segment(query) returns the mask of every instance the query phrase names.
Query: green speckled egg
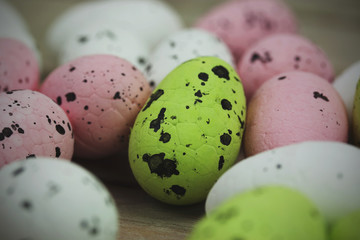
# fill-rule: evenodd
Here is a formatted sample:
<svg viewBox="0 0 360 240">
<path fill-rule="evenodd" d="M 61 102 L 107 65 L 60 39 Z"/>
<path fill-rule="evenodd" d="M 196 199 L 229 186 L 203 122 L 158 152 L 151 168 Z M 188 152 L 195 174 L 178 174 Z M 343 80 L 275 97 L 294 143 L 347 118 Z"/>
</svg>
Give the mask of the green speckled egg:
<svg viewBox="0 0 360 240">
<path fill-rule="evenodd" d="M 352 117 L 352 121 L 353 135 L 352 133 L 354 144 L 360 147 L 360 80 L 359 78 L 357 85 L 356 90 L 353 107 Z"/>
<path fill-rule="evenodd" d="M 234 164 L 239 153 L 244 127 L 246 115 L 246 101 L 242 85 L 238 75 L 232 67 L 221 59 L 214 57 L 200 57 L 188 61 L 179 66 L 166 76 L 153 93 L 138 115 L 131 132 L 129 148 L 129 159 L 131 168 L 136 179 L 142 188 L 153 197 L 170 204 L 182 205 L 195 203 L 204 200 L 211 187 L 224 171 Z"/>
<path fill-rule="evenodd" d="M 360 240 L 360 208 L 359 210 L 351 213 L 339 219 L 334 225 L 331 230 L 330 240 Z"/>
<path fill-rule="evenodd" d="M 234 196 L 215 209 L 207 216 L 200 220 L 194 227 L 193 231 L 189 236 L 188 240 L 286 240 L 322 240 L 326 239 L 326 225 L 323 218 L 318 211 L 312 202 L 297 191 L 286 187 L 276 186 L 268 186 L 255 189 Z"/>
</svg>

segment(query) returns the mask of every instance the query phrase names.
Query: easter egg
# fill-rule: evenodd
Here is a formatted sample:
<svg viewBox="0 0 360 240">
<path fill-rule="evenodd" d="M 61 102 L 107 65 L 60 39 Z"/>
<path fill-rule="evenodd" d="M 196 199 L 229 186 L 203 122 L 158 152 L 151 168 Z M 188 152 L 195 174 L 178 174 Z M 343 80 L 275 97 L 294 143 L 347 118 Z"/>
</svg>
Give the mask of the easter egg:
<svg viewBox="0 0 360 240">
<path fill-rule="evenodd" d="M 151 85 L 156 86 L 162 81 L 164 77 L 180 64 L 190 59 L 202 56 L 214 56 L 222 59 L 233 66 L 234 64 L 232 55 L 226 44 L 215 35 L 202 29 L 188 28 L 190 29 L 184 29 L 171 34 L 160 42 L 151 53 L 148 65 L 146 69 L 146 75 Z"/>
<path fill-rule="evenodd" d="M 246 104 L 242 85 L 234 69 L 227 62 L 215 57 L 200 57 L 185 62 L 170 72 L 154 91 L 138 115 L 131 132 L 129 147 L 129 159 L 132 170 L 136 179 L 143 189 L 152 196 L 164 202 L 172 204 L 191 204 L 204 200 L 211 187 L 218 177 L 235 162 L 239 151 L 245 123 L 246 112 Z"/>
<path fill-rule="evenodd" d="M 40 91 L 48 96 L 61 106 L 68 116 L 74 128 L 75 145 L 74 156 L 81 158 L 89 158 L 98 159 L 105 158 L 114 154 L 127 150 L 130 128 L 135 120 L 136 116 L 151 93 L 150 87 L 142 73 L 128 61 L 113 55 L 88 55 L 73 60 L 60 66 L 48 75 L 41 87 Z"/>
<path fill-rule="evenodd" d="M 331 227 L 330 236 L 329 240 L 360 240 L 360 210 L 357 210 L 338 219 L 335 224 Z"/>
<path fill-rule="evenodd" d="M 355 62 L 345 69 L 342 73 L 337 76 L 333 83 L 334 88 L 338 91 L 343 100 L 347 110 L 348 116 L 348 118 L 351 122 L 353 106 L 355 94 L 356 85 L 360 77 L 360 60 L 356 61 L 358 62 Z"/>
<path fill-rule="evenodd" d="M 0 93 L 0 107 L 1 111 L 0 124 L 0 143 L 1 147 L 0 156 L 0 168 L 4 165 L 14 161 L 32 157 L 44 156 L 58 158 L 71 159 L 74 151 L 74 141 L 72 124 L 64 111 L 50 98 L 38 92 L 29 90 L 18 90 Z"/>
<path fill-rule="evenodd" d="M 355 95 L 354 100 L 352 115 L 352 135 L 353 141 L 356 145 L 360 147 L 360 77 L 356 87 L 356 91 Z"/>
<path fill-rule="evenodd" d="M 62 159 L 46 158 L 35 158 L 13 162 L 0 169 L 0 214 L 1 218 L 0 239 L 36 239 L 40 240 L 59 239 L 72 239 L 83 240 L 92 239 L 115 240 L 118 232 L 118 213 L 115 202 L 106 187 L 92 174 L 78 165 Z"/>
<path fill-rule="evenodd" d="M 325 240 L 325 225 L 324 220 L 317 209 L 311 201 L 299 192 L 290 188 L 277 186 L 264 186 L 266 187 L 257 188 L 232 197 L 212 211 L 211 213 L 197 223 L 189 237 L 188 240 L 216 240 L 221 239 L 225 240 L 246 239 L 261 240 L 284 239 L 301 240 L 305 239 L 312 240 Z"/>
<path fill-rule="evenodd" d="M 280 73 L 270 79 L 261 86 L 250 101 L 248 107 L 246 130 L 244 136 L 244 148 L 246 156 L 250 156 L 269 149 L 298 142 L 312 140 L 322 140 L 347 142 L 348 138 L 348 123 L 346 111 L 341 98 L 337 92 L 330 83 L 314 74 L 306 72 L 296 71 Z"/>
<path fill-rule="evenodd" d="M 349 144 L 338 142 L 308 141 L 277 148 L 254 155 L 239 162 L 222 175 L 214 185 L 209 194 L 206 201 L 206 213 L 210 212 L 229 198 L 235 195 L 255 188 L 272 184 L 286 186 L 297 190 L 301 192 L 313 202 L 328 222 L 333 222 L 342 216 L 360 208 L 360 175 L 358 174 L 360 167 L 360 149 Z"/>
</svg>

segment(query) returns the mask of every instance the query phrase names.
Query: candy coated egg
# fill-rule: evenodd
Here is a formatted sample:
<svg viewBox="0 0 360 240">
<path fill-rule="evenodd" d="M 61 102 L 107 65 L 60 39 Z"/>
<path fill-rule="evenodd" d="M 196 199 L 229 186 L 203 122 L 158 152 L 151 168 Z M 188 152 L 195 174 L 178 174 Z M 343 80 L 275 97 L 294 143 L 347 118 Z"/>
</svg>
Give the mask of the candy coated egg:
<svg viewBox="0 0 360 240">
<path fill-rule="evenodd" d="M 296 20 L 294 15 L 290 9 L 283 2 L 275 0 L 236 0 L 234 1 L 228 1 L 216 6 L 209 12 L 199 19 L 195 26 L 205 29 L 218 35 L 230 48 L 237 62 L 239 60 L 245 50 L 255 42 L 270 34 L 282 32 L 288 32 L 292 33 L 297 31 Z"/>
<path fill-rule="evenodd" d="M 1 146 L 0 157 L 0 167 L 13 161 L 31 157 L 44 156 L 67 159 L 71 159 L 74 149 L 73 128 L 66 114 L 58 105 L 45 95 L 35 91 L 26 90 L 4 92 L 0 93 L 0 107 L 1 111 L 0 124 L 0 142 Z"/>
<path fill-rule="evenodd" d="M 320 77 L 311 73 L 296 71 L 282 73 L 273 77 L 261 86 L 250 101 L 248 108 L 246 131 L 244 135 L 244 149 L 247 157 L 269 149 L 297 142 L 312 140 L 322 140 L 347 142 L 348 138 L 348 123 L 346 111 L 341 98 L 337 92 L 330 83 Z"/>
<path fill-rule="evenodd" d="M 89 25 L 81 29 L 67 38 L 63 45 L 63 49 L 59 54 L 59 63 L 64 64 L 71 60 L 82 56 L 94 54 L 111 54 L 122 58 L 128 61 L 142 71 L 144 71 L 146 63 L 148 59 L 149 51 L 147 44 L 137 36 L 131 32 L 122 29 L 116 25 L 108 24 L 97 24 L 93 25 Z"/>
<path fill-rule="evenodd" d="M 185 62 L 170 72 L 154 91 L 138 115 L 131 133 L 129 147 L 129 156 L 130 166 L 136 179 L 145 191 L 155 198 L 166 203 L 181 205 L 194 203 L 204 200 L 209 190 L 218 177 L 224 172 L 235 162 L 239 152 L 245 123 L 246 112 L 246 103 L 241 83 L 234 69 L 227 62 L 215 57 L 200 57 Z"/>
<path fill-rule="evenodd" d="M 352 136 L 354 144 L 360 147 L 360 77 L 359 79 L 356 88 L 356 92 L 355 94 L 353 107 L 352 118 Z"/>
<path fill-rule="evenodd" d="M 110 193 L 102 183 L 88 171 L 78 165 L 62 159 L 46 158 L 31 159 L 16 161 L 0 169 L 0 213 L 1 219 L 0 238 L 9 240 L 16 239 L 36 239 L 40 240 L 59 239 L 71 239 L 84 240 L 92 239 L 115 240 L 118 229 L 118 214 L 115 203 Z"/>
<path fill-rule="evenodd" d="M 333 83 L 334 88 L 338 91 L 344 102 L 347 110 L 349 120 L 351 120 L 355 94 L 356 85 L 358 81 L 360 78 L 360 60 L 354 63 L 346 69 L 338 76 L 336 78 Z"/>
<path fill-rule="evenodd" d="M 197 223 L 189 237 L 188 240 L 215 240 L 222 239 L 226 240 L 243 239 L 265 240 L 278 239 L 284 239 L 301 240 L 305 239 L 318 240 L 325 240 L 325 223 L 323 218 L 314 204 L 301 193 L 293 189 L 281 186 L 264 186 L 247 191 L 233 196 L 215 209 L 208 215 Z"/>
<path fill-rule="evenodd" d="M 360 238 L 360 210 L 357 210 L 338 219 L 335 224 L 331 227 L 330 236 L 330 240 L 359 240 Z"/>
<path fill-rule="evenodd" d="M 360 175 L 357 173 L 360 168 L 360 149 L 349 144 L 337 142 L 310 141 L 290 145 L 263 152 L 240 161 L 220 177 L 211 190 L 206 201 L 206 213 L 210 212 L 227 199 L 236 194 L 259 187 L 273 184 L 285 186 L 298 190 L 310 199 L 317 207 L 328 222 L 333 222 L 342 216 L 360 208 Z"/>
<path fill-rule="evenodd" d="M 37 90 L 39 86 L 39 68 L 38 63 L 34 54 L 26 45 L 19 41 L 14 39 L 6 38 L 0 38 L 0 92 L 12 90 L 24 89 Z"/>
<path fill-rule="evenodd" d="M 264 38 L 246 50 L 241 60 L 238 64 L 237 70 L 243 82 L 245 93 L 248 99 L 250 99 L 257 89 L 266 81 L 274 76 L 283 72 L 296 70 L 314 73 L 319 76 L 330 82 L 334 81 L 334 73 L 332 65 L 324 52 L 308 39 L 299 35 L 282 33 L 284 34 L 274 34 L 265 38 Z"/>
<path fill-rule="evenodd" d="M 157 85 L 165 78 L 165 76 L 180 64 L 190 59 L 202 56 L 214 56 L 222 59 L 233 66 L 233 58 L 229 49 L 226 44 L 213 34 L 201 29 L 190 28 L 178 31 L 170 35 L 160 42 L 151 53 L 149 63 L 147 67 L 147 77 L 153 87 Z"/>
<path fill-rule="evenodd" d="M 109 1 L 89 1 L 77 4 L 62 13 L 52 24 L 48 30 L 46 41 L 51 51 L 57 53 L 61 47 L 62 43 L 73 33 L 79 32 L 83 27 L 99 23 L 109 23 L 117 25 L 136 34 L 151 47 L 155 45 L 168 34 L 181 28 L 183 24 L 179 14 L 164 1 L 150 0 L 111 0 Z"/>
<path fill-rule="evenodd" d="M 136 116 L 150 94 L 150 87 L 146 80 L 140 71 L 130 63 L 124 59 L 111 55 L 89 55 L 78 58 L 60 66 L 50 73 L 41 87 L 41 91 L 47 95 L 60 105 L 67 114 L 74 128 L 75 144 L 75 156 L 82 158 L 102 158 L 127 149 L 128 145 L 128 136 Z"/>
</svg>

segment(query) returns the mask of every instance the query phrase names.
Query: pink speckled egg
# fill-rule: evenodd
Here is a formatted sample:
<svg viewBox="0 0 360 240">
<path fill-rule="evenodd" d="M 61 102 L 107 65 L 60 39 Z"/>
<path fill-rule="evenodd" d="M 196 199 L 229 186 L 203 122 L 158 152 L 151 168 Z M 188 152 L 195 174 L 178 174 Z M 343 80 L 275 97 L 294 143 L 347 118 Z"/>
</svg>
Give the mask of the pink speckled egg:
<svg viewBox="0 0 360 240">
<path fill-rule="evenodd" d="M 272 77 L 282 72 L 297 70 L 313 73 L 321 77 L 330 82 L 334 81 L 334 73 L 332 65 L 324 52 L 308 39 L 299 35 L 291 34 L 274 34 L 261 40 L 248 49 L 246 51 L 237 68 L 238 73 L 241 77 L 247 99 L 250 99 L 254 92 L 266 81 Z"/>
<path fill-rule="evenodd" d="M 246 49 L 255 42 L 264 37 L 274 33 L 285 32 L 297 32 L 297 25 L 295 17 L 291 10 L 282 1 L 274 0 L 231 0 L 217 6 L 204 16 L 198 20 L 195 26 L 205 29 L 218 35 L 230 48 L 236 60 L 238 60 Z"/>
<path fill-rule="evenodd" d="M 309 140 L 317 140 L 347 142 L 348 138 L 348 123 L 346 110 L 343 102 L 340 96 L 331 84 L 315 74 L 299 71 L 280 73 L 266 82 L 258 89 L 249 103 L 248 108 L 246 126 L 244 136 L 244 149 L 247 157 L 273 148 Z"/>
<path fill-rule="evenodd" d="M 40 78 L 39 77 L 39 68 L 37 60 L 35 55 L 26 45 L 19 41 L 14 39 L 8 38 L 0 38 L 0 92 L 13 90 L 20 89 L 24 89 L 37 90 Z"/>
<path fill-rule="evenodd" d="M 75 142 L 75 156 L 81 158 L 102 158 L 127 149 L 130 130 L 137 115 L 143 105 L 150 95 L 151 91 L 148 82 L 139 70 L 126 60 L 112 55 L 88 55 L 73 60 L 59 67 L 49 74 L 41 87 L 41 91 L 59 104 L 67 113 L 74 128 Z"/>
<path fill-rule="evenodd" d="M 50 98 L 39 92 L 28 90 L 18 90 L 16 91 L 9 91 L 0 93 L 0 107 L 1 111 L 0 124 L 0 143 L 1 147 L 0 156 L 0 167 L 13 161 L 33 157 L 41 156 L 61 158 L 71 160 L 74 149 L 74 142 L 72 126 L 64 111 L 54 102 Z"/>
</svg>

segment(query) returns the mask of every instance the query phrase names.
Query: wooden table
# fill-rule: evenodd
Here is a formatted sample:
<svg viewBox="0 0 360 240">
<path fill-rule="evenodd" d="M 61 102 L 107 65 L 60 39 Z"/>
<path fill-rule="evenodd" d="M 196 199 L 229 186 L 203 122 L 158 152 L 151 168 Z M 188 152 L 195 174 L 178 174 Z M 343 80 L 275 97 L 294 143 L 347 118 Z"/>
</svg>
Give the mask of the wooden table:
<svg viewBox="0 0 360 240">
<path fill-rule="evenodd" d="M 326 52 L 333 64 L 337 75 L 352 63 L 360 59 L 360 0 L 287 0 L 288 5 L 292 8 L 298 18 L 300 26 L 300 32 L 314 42 Z M 204 215 L 204 203 L 186 207 L 171 206 L 161 203 L 150 197 L 138 187 L 122 185 L 123 179 L 117 179 L 113 168 L 111 182 L 105 182 L 116 200 L 120 214 L 120 229 L 119 239 L 130 239 L 134 240 L 147 239 L 185 239 L 195 222 Z M 34 35 L 44 56 L 46 56 L 46 50 L 44 46 L 44 37 L 47 29 L 54 18 L 67 8 L 79 0 L 10 0 L 23 14 L 29 25 L 30 29 Z M 206 12 L 213 6 L 222 2 L 221 0 L 167 0 L 169 4 L 175 7 L 185 19 L 185 23 L 189 26 L 202 14 Z M 44 59 L 45 67 L 44 72 L 49 71 L 46 67 L 46 59 Z M 105 172 L 99 175 L 103 177 Z"/>
</svg>

